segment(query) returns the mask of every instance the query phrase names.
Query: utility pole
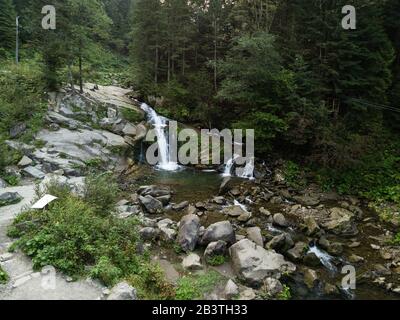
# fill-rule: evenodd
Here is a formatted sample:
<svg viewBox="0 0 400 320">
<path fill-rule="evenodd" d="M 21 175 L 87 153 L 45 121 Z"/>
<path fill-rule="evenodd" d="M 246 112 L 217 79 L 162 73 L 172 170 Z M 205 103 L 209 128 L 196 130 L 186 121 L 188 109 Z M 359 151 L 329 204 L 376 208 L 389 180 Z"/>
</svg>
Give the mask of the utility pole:
<svg viewBox="0 0 400 320">
<path fill-rule="evenodd" d="M 16 63 L 18 66 L 19 62 L 19 18 L 21 17 L 17 16 L 16 19 Z"/>
</svg>

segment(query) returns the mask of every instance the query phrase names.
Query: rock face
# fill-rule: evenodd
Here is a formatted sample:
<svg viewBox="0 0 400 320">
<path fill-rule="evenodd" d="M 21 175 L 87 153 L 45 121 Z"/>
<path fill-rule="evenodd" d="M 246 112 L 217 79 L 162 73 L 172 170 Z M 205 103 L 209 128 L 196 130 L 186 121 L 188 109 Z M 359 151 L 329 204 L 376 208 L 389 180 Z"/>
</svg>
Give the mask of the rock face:
<svg viewBox="0 0 400 320">
<path fill-rule="evenodd" d="M 263 284 L 264 279 L 271 278 L 279 279 L 283 273 L 290 273 L 295 271 L 296 269 L 295 265 L 285 260 L 283 256 L 271 250 L 268 251 L 247 239 L 244 239 L 235 244 L 229 249 L 234 270 L 238 276 L 245 280 L 247 284 L 257 287 Z"/>
<path fill-rule="evenodd" d="M 330 208 L 330 214 L 328 218 L 322 225 L 326 230 L 333 233 L 337 235 L 354 235 L 358 233 L 357 228 L 355 224 L 355 215 L 351 212 L 345 209 L 341 208 Z"/>
<path fill-rule="evenodd" d="M 111 289 L 111 292 L 107 299 L 108 300 L 137 300 L 137 296 L 136 289 L 131 286 L 127 283 L 123 282 L 118 284 Z"/>
<path fill-rule="evenodd" d="M 177 241 L 183 250 L 187 252 L 189 251 L 193 251 L 195 248 L 199 238 L 200 220 L 198 216 L 194 215 L 187 215 L 182 218 L 180 223 L 178 237 Z"/>
<path fill-rule="evenodd" d="M 228 221 L 221 221 L 223 222 L 218 222 L 209 226 L 206 230 L 200 242 L 204 245 L 221 240 L 224 241 L 229 244 L 233 244 L 236 240 L 235 233 L 233 229 L 232 224 Z"/>
<path fill-rule="evenodd" d="M 262 238 L 261 229 L 258 227 L 252 227 L 246 229 L 248 239 L 249 239 L 258 245 L 263 247 L 264 245 L 263 236 Z"/>
<path fill-rule="evenodd" d="M 0 190 L 2 188 L 6 188 L 7 186 L 7 184 L 4 180 L 0 178 Z"/>
<path fill-rule="evenodd" d="M 148 213 L 153 214 L 157 214 L 162 212 L 163 210 L 163 206 L 162 202 L 157 199 L 156 199 L 149 195 L 145 196 L 140 196 L 139 199 L 140 202 L 144 207 Z"/>
</svg>

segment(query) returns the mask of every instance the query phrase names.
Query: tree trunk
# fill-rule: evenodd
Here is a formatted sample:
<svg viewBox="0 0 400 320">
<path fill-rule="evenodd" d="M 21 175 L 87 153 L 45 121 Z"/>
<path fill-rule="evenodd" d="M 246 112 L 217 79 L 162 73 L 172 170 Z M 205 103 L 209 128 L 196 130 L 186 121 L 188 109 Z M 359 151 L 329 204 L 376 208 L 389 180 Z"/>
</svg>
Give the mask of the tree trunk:
<svg viewBox="0 0 400 320">
<path fill-rule="evenodd" d="M 79 77 L 80 93 L 82 94 L 84 93 L 83 88 L 83 83 L 82 66 L 82 42 L 79 47 Z"/>
</svg>

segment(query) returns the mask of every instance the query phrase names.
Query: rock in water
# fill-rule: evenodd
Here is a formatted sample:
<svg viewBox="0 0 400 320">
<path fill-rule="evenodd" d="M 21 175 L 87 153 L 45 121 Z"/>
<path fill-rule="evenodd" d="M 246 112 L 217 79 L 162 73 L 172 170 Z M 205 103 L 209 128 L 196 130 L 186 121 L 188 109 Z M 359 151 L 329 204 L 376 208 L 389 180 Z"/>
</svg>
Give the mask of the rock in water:
<svg viewBox="0 0 400 320">
<path fill-rule="evenodd" d="M 202 238 L 201 242 L 204 246 L 212 242 L 218 241 L 220 240 L 224 241 L 229 244 L 233 244 L 236 240 L 235 232 L 234 231 L 232 225 L 229 221 L 221 221 L 223 222 L 218 222 L 209 226 L 206 230 Z"/>
<path fill-rule="evenodd" d="M 22 197 L 17 193 L 9 192 L 7 192 L 0 195 L 0 207 L 15 204 L 21 201 L 22 199 Z"/>
<path fill-rule="evenodd" d="M 286 261 L 283 256 L 271 250 L 268 251 L 247 239 L 244 239 L 233 245 L 229 250 L 232 260 L 233 268 L 239 277 L 246 281 L 249 285 L 257 287 L 261 286 L 266 278 L 271 278 L 279 279 L 283 273 L 291 273 L 296 270 L 296 266 L 290 262 Z"/>
<path fill-rule="evenodd" d="M 190 214 L 192 215 L 187 215 L 182 218 L 180 222 L 180 226 L 178 236 L 178 242 L 181 247 L 185 252 L 192 251 L 195 249 L 199 237 L 200 221 L 199 217 L 196 215 Z"/>
<path fill-rule="evenodd" d="M 111 289 L 111 292 L 107 299 L 108 300 L 137 300 L 137 296 L 136 289 L 131 286 L 126 282 L 123 282 L 118 284 Z"/>
<path fill-rule="evenodd" d="M 157 214 L 162 212 L 163 210 L 163 206 L 162 202 L 156 199 L 149 195 L 145 196 L 140 196 L 139 199 L 140 203 L 145 207 L 146 211 L 150 213 L 151 214 Z"/>
</svg>

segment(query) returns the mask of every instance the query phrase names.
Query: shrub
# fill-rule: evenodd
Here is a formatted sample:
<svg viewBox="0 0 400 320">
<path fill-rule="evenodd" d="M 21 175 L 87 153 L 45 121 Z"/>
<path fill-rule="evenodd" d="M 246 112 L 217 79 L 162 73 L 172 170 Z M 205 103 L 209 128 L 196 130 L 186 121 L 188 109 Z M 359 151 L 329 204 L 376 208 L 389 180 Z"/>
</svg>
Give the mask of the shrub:
<svg viewBox="0 0 400 320">
<path fill-rule="evenodd" d="M 185 276 L 180 279 L 176 291 L 176 300 L 191 300 L 202 299 L 205 293 L 207 293 L 217 286 L 217 285 L 223 281 L 223 277 L 218 273 L 214 271 L 210 271 L 205 274 L 201 275 Z"/>
<path fill-rule="evenodd" d="M 212 266 L 219 266 L 225 263 L 226 260 L 224 256 L 220 255 L 216 255 L 218 256 L 211 257 L 207 259 L 207 263 Z"/>
<path fill-rule="evenodd" d="M 7 283 L 7 282 L 9 278 L 7 274 L 1 267 L 0 265 L 0 284 L 4 284 Z"/>
</svg>

